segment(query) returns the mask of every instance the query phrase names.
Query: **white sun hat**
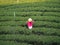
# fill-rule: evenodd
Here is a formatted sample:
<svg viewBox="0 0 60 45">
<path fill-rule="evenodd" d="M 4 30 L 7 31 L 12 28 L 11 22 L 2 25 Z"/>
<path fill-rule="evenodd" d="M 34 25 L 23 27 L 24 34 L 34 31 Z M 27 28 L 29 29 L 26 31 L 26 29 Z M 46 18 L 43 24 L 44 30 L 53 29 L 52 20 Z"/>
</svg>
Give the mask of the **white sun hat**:
<svg viewBox="0 0 60 45">
<path fill-rule="evenodd" d="M 30 18 L 27 20 L 30 22 L 33 20 Z"/>
</svg>

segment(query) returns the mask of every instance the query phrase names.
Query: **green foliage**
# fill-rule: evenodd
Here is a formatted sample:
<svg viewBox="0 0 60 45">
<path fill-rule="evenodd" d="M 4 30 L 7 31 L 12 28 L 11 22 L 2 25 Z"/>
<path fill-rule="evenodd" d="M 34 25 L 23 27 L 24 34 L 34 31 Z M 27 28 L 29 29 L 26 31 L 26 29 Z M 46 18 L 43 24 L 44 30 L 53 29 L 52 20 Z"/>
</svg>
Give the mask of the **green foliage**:
<svg viewBox="0 0 60 45">
<path fill-rule="evenodd" d="M 35 21 L 51 21 L 51 22 L 60 22 L 60 17 L 55 17 L 55 16 L 31 16 L 31 18 L 33 18 Z M 0 17 L 0 21 L 7 21 L 8 19 L 9 21 L 13 21 L 16 20 L 16 21 L 26 21 L 29 17 L 20 17 L 20 16 L 16 16 L 14 20 L 14 16 L 6 16 L 6 17 L 4 16 L 3 17 Z M 7 17 L 7 18 L 6 18 Z"/>
<path fill-rule="evenodd" d="M 22 27 L 18 26 L 14 27 L 6 26 L 4 27 L 3 25 L 1 28 L 0 26 L 1 30 L 0 28 L 0 34 L 23 34 L 28 35 L 32 34 L 41 35 L 49 35 L 54 36 L 52 35 L 59 36 L 60 36 L 60 32 L 59 34 L 60 30 L 59 29 L 49 28 L 44 28 L 40 27 L 38 28 L 34 28 L 31 30 L 25 28 L 27 27 Z"/>
<path fill-rule="evenodd" d="M 34 23 L 34 27 L 48 27 L 59 28 L 60 30 L 60 23 L 51 22 L 43 21 L 35 21 Z M 24 26 L 25 28 L 26 24 L 26 21 L 9 21 L 7 22 L 0 22 L 0 26 Z M 13 24 L 13 22 L 14 22 L 14 23 Z"/>
<path fill-rule="evenodd" d="M 6 45 L 4 44 L 9 45 L 33 45 L 31 44 L 25 43 L 21 43 L 14 41 L 6 41 L 0 40 L 0 45 Z"/>
<path fill-rule="evenodd" d="M 34 3 L 30 3 L 16 4 L 11 4 L 10 6 L 10 3 L 6 5 L 0 5 L 0 45 L 60 45 L 60 4 L 59 0 L 48 0 L 44 2 L 38 2 L 40 3 L 36 2 Z M 29 20 L 27 19 L 31 17 L 34 21 L 34 24 L 32 29 L 30 30 L 28 29 L 26 25 L 26 21 Z M 15 13 L 15 18 L 14 15 L 14 11 Z"/>
<path fill-rule="evenodd" d="M 47 44 L 56 42 L 59 43 L 60 41 L 60 37 L 56 36 L 44 36 L 40 35 L 42 36 L 32 35 L 20 35 L 14 34 L 16 35 L 0 35 L 0 39 L 5 40 L 10 40 L 14 41 L 15 40 L 21 42 L 19 41 L 23 41 L 24 43 L 24 41 L 28 42 L 39 43 L 42 41 L 42 43 L 46 44 L 45 43 Z"/>
</svg>

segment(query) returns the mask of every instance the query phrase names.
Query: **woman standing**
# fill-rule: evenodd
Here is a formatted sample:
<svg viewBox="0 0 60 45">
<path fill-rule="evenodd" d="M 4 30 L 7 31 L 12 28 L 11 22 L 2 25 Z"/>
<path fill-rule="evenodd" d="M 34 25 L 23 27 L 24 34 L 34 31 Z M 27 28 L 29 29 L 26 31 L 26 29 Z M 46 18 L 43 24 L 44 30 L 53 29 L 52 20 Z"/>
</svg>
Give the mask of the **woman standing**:
<svg viewBox="0 0 60 45">
<path fill-rule="evenodd" d="M 27 25 L 28 29 L 32 29 L 33 25 L 33 21 L 30 17 L 27 22 Z"/>
</svg>

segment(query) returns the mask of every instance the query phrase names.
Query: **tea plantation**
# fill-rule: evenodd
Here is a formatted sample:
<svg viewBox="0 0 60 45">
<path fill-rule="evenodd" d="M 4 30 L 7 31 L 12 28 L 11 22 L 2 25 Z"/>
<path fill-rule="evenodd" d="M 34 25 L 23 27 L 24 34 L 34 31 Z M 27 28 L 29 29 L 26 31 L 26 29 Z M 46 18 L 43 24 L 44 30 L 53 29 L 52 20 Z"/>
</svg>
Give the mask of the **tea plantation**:
<svg viewBox="0 0 60 45">
<path fill-rule="evenodd" d="M 9 4 L 11 3 L 5 4 L 0 3 L 0 45 L 60 45 L 60 0 L 47 0 L 45 1 L 41 2 L 43 1 L 39 2 L 34 2 L 30 3 L 32 2 L 28 3 L 30 2 L 26 3 L 27 2 L 23 3 L 17 3 L 19 4 L 15 3 L 13 3 Z M 27 22 L 28 18 L 32 18 L 34 20 L 34 24 L 32 29 L 30 30 L 28 29 L 26 25 L 26 20 Z"/>
</svg>

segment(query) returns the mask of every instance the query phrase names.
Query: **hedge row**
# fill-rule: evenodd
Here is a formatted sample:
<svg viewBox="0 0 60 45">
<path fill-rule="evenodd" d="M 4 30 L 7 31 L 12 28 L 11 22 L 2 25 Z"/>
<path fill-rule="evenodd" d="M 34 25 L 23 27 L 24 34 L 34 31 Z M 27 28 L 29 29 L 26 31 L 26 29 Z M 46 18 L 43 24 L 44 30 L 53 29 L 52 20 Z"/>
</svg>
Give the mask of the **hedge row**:
<svg viewBox="0 0 60 45">
<path fill-rule="evenodd" d="M 41 21 L 36 21 L 34 25 L 36 27 L 51 27 L 56 28 L 60 28 L 60 23 L 49 22 Z"/>
<path fill-rule="evenodd" d="M 48 27 L 59 28 L 60 30 L 60 23 L 51 22 L 43 21 L 35 21 L 34 23 L 34 27 Z M 0 22 L 0 26 L 22 26 L 26 27 L 26 21 L 9 21 L 5 22 Z M 14 23 L 13 24 L 13 22 L 14 22 Z"/>
<path fill-rule="evenodd" d="M 60 13 L 58 12 L 46 12 L 42 15 L 45 16 L 55 16 L 58 17 L 56 16 L 60 17 Z"/>
<path fill-rule="evenodd" d="M 60 22 L 60 21 L 59 21 L 60 17 L 50 16 L 34 16 L 30 17 L 32 18 L 37 21 L 37 20 L 40 21 L 51 21 L 55 22 Z"/>
<path fill-rule="evenodd" d="M 40 28 L 36 28 L 32 27 L 34 28 L 30 30 L 25 27 L 15 26 L 17 27 L 12 27 L 8 26 L 6 27 L 2 26 L 2 28 L 0 25 L 0 34 L 24 34 L 28 35 L 32 34 L 41 35 L 46 35 L 50 36 L 48 35 L 54 36 L 52 35 L 59 36 L 60 36 L 60 29 L 49 28 L 45 28 L 41 27 Z"/>
<path fill-rule="evenodd" d="M 33 44 L 24 43 L 13 41 L 6 41 L 0 40 L 0 45 L 31 45 Z"/>
<path fill-rule="evenodd" d="M 60 13 L 58 12 L 15 12 L 15 15 L 18 16 L 26 17 L 29 16 L 56 16 L 60 17 Z M 0 16 L 14 16 L 14 12 L 0 12 Z"/>
<path fill-rule="evenodd" d="M 0 35 L 0 40 L 8 40 L 21 42 L 25 42 L 32 43 L 33 45 L 33 43 L 41 45 L 39 44 L 43 45 L 41 44 L 45 45 L 46 43 L 46 45 L 51 44 L 51 45 L 57 43 L 55 44 L 60 44 L 60 37 L 56 36 L 44 36 L 40 35 L 42 36 L 32 35 L 20 35 L 14 34 L 16 35 Z"/>
<path fill-rule="evenodd" d="M 32 19 L 36 21 L 49 21 L 56 22 L 60 22 L 60 17 L 50 16 L 31 16 Z M 30 17 L 26 17 L 16 16 L 14 20 L 14 16 L 1 16 L 0 19 L 0 21 L 12 20 L 13 22 L 13 20 L 20 21 L 28 21 L 26 20 Z"/>
<path fill-rule="evenodd" d="M 22 12 L 32 12 L 30 11 L 39 12 L 60 12 L 60 8 L 55 8 L 43 7 L 28 7 L 24 8 L 17 8 L 13 9 L 15 8 L 11 9 L 12 8 L 7 9 L 3 9 L 0 11 L 8 11 L 15 12 L 13 11 Z"/>
<path fill-rule="evenodd" d="M 41 12 L 15 12 L 16 16 L 23 16 L 21 17 L 28 16 L 39 16 L 43 13 Z M 14 12 L 2 12 L 4 13 L 0 12 L 0 16 L 14 16 Z"/>
<path fill-rule="evenodd" d="M 4 9 L 9 8 L 20 8 L 31 7 L 35 7 L 39 6 L 39 7 L 43 6 L 48 7 L 55 7 L 55 8 L 59 7 L 60 3 L 59 5 L 59 1 L 57 2 L 58 1 L 54 2 L 56 1 L 51 2 L 53 1 L 49 2 L 51 1 L 48 1 L 44 2 L 32 3 L 31 4 L 29 3 L 18 4 L 8 5 L 1 5 L 0 8 L 6 8 Z"/>
<path fill-rule="evenodd" d="M 0 21 L 3 20 L 14 20 L 14 16 L 9 17 L 11 16 L 0 16 Z"/>
<path fill-rule="evenodd" d="M 24 17 L 31 16 L 55 16 L 60 17 L 60 13 L 58 12 L 16 12 L 16 16 L 20 16 Z M 12 16 L 11 14 L 10 16 Z"/>
</svg>

